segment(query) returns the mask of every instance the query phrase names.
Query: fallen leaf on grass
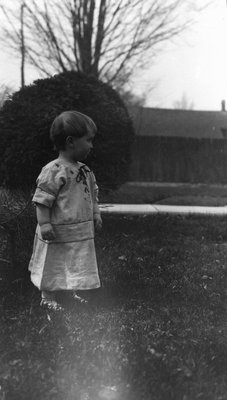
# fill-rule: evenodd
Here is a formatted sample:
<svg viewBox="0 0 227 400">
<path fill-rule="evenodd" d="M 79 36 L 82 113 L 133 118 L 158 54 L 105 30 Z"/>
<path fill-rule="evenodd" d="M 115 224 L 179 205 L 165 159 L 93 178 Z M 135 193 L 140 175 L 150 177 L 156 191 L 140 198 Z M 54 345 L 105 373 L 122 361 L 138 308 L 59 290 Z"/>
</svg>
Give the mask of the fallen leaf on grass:
<svg viewBox="0 0 227 400">
<path fill-rule="evenodd" d="M 179 368 L 176 370 L 183 373 L 185 377 L 190 378 L 193 374 L 191 370 L 186 366 L 183 366 Z"/>
<path fill-rule="evenodd" d="M 51 321 L 51 318 L 49 314 L 47 314 L 47 317 L 48 321 Z"/>
<path fill-rule="evenodd" d="M 127 261 L 127 257 L 123 255 L 121 256 L 119 256 L 118 259 L 122 261 Z"/>
<path fill-rule="evenodd" d="M 23 363 L 21 359 L 14 359 L 16 360 L 12 360 L 8 363 L 12 366 L 14 366 L 19 365 L 19 366 L 23 365 Z"/>
<path fill-rule="evenodd" d="M 163 354 L 158 352 L 153 348 L 148 347 L 147 350 L 148 352 L 157 358 L 162 358 L 163 356 Z"/>
</svg>

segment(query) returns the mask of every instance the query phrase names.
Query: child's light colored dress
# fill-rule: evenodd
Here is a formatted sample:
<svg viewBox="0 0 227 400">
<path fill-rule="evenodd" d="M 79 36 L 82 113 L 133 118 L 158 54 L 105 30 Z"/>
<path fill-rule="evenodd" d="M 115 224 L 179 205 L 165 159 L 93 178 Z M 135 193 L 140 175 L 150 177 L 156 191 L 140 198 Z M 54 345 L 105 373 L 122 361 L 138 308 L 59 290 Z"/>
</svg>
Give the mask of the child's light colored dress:
<svg viewBox="0 0 227 400">
<path fill-rule="evenodd" d="M 41 290 L 55 291 L 56 290 L 83 290 L 101 287 L 98 272 L 94 242 L 94 215 L 99 213 L 97 198 L 98 188 L 96 184 L 94 175 L 85 164 L 78 162 L 74 164 L 60 157 L 45 166 L 42 170 L 37 180 L 37 187 L 33 198 L 33 202 L 41 204 L 50 208 L 51 212 L 51 221 L 56 237 L 53 241 L 47 241 L 42 239 L 39 225 L 37 227 L 34 242 L 33 253 L 30 261 L 29 268 L 31 272 L 31 282 Z"/>
</svg>

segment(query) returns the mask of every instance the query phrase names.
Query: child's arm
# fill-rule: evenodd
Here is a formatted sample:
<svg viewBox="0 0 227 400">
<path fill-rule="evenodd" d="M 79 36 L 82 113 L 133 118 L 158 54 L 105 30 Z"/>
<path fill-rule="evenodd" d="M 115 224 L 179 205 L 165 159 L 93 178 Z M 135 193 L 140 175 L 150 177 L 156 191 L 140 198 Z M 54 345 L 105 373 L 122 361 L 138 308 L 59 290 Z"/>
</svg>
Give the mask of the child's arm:
<svg viewBox="0 0 227 400">
<path fill-rule="evenodd" d="M 54 203 L 56 200 L 59 192 L 64 185 L 66 181 L 67 177 L 64 168 L 60 166 L 57 162 L 52 162 L 43 168 L 41 172 L 36 181 L 37 185 L 32 201 L 36 204 L 36 208 L 37 220 L 40 227 L 41 236 L 45 240 L 55 240 L 55 234 L 53 228 L 51 224 L 51 217 L 50 213 Z"/>
<path fill-rule="evenodd" d="M 94 219 L 95 227 L 98 231 L 99 230 L 102 228 L 102 219 L 100 214 L 94 214 Z"/>
<path fill-rule="evenodd" d="M 95 177 L 93 173 L 92 172 L 93 184 L 93 212 L 95 228 L 98 230 L 100 230 L 102 227 L 102 220 L 100 211 L 98 203 L 98 191 L 99 193 L 98 187 L 96 183 Z"/>
<path fill-rule="evenodd" d="M 36 211 L 37 219 L 38 223 L 40 226 L 41 235 L 44 240 L 54 240 L 55 238 L 55 234 L 52 226 L 50 222 L 50 208 L 41 204 L 36 204 Z"/>
<path fill-rule="evenodd" d="M 96 194 L 95 192 L 95 198 L 93 210 L 94 219 L 95 227 L 98 231 L 99 230 L 102 228 L 102 220 L 98 204 L 98 190 Z"/>
</svg>

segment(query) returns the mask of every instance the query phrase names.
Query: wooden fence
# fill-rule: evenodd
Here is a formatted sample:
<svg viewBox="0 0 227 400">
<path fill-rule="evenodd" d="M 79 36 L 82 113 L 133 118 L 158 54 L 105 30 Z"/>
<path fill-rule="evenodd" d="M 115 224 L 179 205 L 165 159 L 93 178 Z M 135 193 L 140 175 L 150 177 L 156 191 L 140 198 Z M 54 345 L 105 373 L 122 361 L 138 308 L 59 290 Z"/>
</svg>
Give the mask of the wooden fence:
<svg viewBox="0 0 227 400">
<path fill-rule="evenodd" d="M 136 136 L 132 149 L 132 162 L 130 168 L 130 181 L 146 181 L 169 182 L 211 183 L 227 183 L 227 140 L 183 138 L 173 137 Z"/>
</svg>

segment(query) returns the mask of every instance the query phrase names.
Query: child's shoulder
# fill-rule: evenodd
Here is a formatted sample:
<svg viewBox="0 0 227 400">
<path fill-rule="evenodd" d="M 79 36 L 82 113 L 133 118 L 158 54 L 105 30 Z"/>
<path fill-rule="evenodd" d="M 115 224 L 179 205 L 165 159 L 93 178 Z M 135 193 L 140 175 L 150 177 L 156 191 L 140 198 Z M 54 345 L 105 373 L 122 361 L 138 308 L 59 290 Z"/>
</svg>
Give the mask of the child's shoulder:
<svg viewBox="0 0 227 400">
<path fill-rule="evenodd" d="M 51 170 L 60 169 L 64 166 L 58 161 L 60 160 L 57 159 L 53 160 L 48 163 L 45 166 L 44 165 L 42 169 L 45 170 Z"/>
<path fill-rule="evenodd" d="M 41 174 L 48 175 L 55 175 L 60 173 L 61 174 L 65 176 L 66 174 L 67 176 L 67 169 L 65 165 L 60 162 L 59 163 L 59 159 L 57 159 L 50 161 L 48 164 L 44 165 L 41 171 Z"/>
</svg>

